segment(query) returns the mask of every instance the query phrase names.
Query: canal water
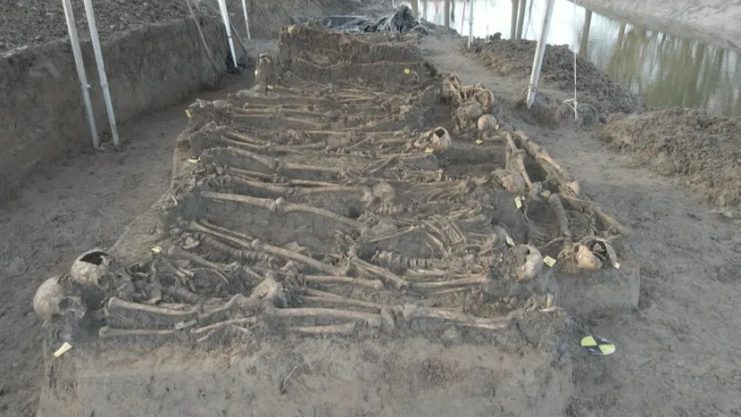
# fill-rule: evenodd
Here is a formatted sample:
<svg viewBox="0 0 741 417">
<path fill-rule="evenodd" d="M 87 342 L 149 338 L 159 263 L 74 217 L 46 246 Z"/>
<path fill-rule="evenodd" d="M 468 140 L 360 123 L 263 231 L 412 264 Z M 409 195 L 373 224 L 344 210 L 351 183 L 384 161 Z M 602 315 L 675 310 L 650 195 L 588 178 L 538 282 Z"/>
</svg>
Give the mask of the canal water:
<svg viewBox="0 0 741 417">
<path fill-rule="evenodd" d="M 715 114 L 741 116 L 741 51 L 726 49 L 691 38 L 673 35 L 587 10 L 566 0 L 556 0 L 548 38 L 550 44 L 565 44 L 604 71 L 613 79 L 636 94 L 642 95 L 649 106 L 658 107 L 675 106 L 701 108 Z M 469 9 L 473 3 L 473 35 L 478 38 L 498 32 L 505 38 L 537 39 L 545 12 L 546 0 L 453 0 L 453 12 L 450 19 L 450 26 L 466 37 L 469 33 Z M 429 21 L 439 24 L 444 24 L 443 0 L 419 1 L 419 13 Z"/>
</svg>

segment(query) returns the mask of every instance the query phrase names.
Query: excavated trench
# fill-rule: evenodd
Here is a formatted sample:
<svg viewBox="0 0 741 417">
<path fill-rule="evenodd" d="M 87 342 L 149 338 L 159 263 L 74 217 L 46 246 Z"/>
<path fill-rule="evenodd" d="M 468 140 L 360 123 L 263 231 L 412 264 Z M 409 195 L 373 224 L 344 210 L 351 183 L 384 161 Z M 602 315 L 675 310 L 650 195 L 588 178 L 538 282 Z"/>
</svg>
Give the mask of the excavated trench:
<svg viewBox="0 0 741 417">
<path fill-rule="evenodd" d="M 108 253 L 80 257 L 69 275 L 52 282 L 56 303 L 34 305 L 52 321 L 47 339 L 47 370 L 39 415 L 244 415 L 247 409 L 253 415 L 556 415 L 564 412 L 571 394 L 570 316 L 636 306 L 639 275 L 620 242 L 624 227 L 579 194 L 578 182 L 524 133 L 500 130 L 488 116 L 495 97 L 482 86 L 462 86 L 455 75 L 440 75 L 419 57 L 418 35 L 339 34 L 309 25 L 284 27 L 277 57 L 261 56 L 254 88 L 212 102 L 198 101 L 189 108 L 190 126 L 180 137 L 174 186 L 153 208 L 138 219 Z M 56 359 L 51 353 L 66 341 L 74 348 Z"/>
</svg>

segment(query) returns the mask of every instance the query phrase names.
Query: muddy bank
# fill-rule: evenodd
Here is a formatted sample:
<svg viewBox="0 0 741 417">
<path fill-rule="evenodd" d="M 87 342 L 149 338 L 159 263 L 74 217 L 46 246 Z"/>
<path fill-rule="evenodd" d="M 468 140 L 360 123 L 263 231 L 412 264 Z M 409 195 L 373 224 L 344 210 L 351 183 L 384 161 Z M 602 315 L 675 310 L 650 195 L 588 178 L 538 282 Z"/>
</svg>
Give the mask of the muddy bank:
<svg viewBox="0 0 741 417">
<path fill-rule="evenodd" d="M 610 79 L 606 74 L 584 59 L 577 57 L 577 88 L 580 104 L 589 104 L 602 114 L 617 112 L 628 113 L 639 111 L 643 108 L 642 100 Z M 493 39 L 488 42 L 476 41 L 470 50 L 498 75 L 526 81 L 531 71 L 536 42 L 525 40 L 513 40 Z M 549 87 L 572 94 L 574 87 L 574 54 L 565 45 L 547 45 L 542 71 L 543 87 Z"/>
<path fill-rule="evenodd" d="M 573 0 L 578 4 L 596 11 L 629 20 L 634 24 L 644 25 L 682 36 L 690 36 L 699 38 L 710 43 L 725 46 L 731 46 L 737 49 L 741 48 L 741 4 L 737 2 L 730 2 L 723 0 L 681 0 L 669 3 L 659 0 Z"/>
<path fill-rule="evenodd" d="M 600 139 L 619 149 L 636 153 L 645 160 L 649 161 L 651 168 L 662 175 L 679 177 L 694 189 L 706 196 L 709 201 L 721 208 L 738 209 L 741 205 L 741 124 L 738 118 L 713 117 L 699 110 L 666 109 L 630 116 L 607 124 L 598 135 Z"/>
</svg>

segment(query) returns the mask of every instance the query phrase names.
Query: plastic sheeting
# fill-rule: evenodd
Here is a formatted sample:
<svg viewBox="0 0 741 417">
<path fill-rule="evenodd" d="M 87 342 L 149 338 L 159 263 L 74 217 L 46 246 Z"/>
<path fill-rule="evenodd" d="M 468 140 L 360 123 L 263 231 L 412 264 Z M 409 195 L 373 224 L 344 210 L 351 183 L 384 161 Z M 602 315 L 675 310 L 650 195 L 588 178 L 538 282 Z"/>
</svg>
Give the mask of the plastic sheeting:
<svg viewBox="0 0 741 417">
<path fill-rule="evenodd" d="M 418 25 L 410 8 L 403 4 L 400 8 L 389 14 L 379 18 L 372 18 L 361 16 L 330 16 L 322 18 L 300 17 L 291 17 L 291 24 L 306 24 L 314 22 L 336 31 L 347 32 L 387 32 L 404 33 L 410 31 Z"/>
</svg>

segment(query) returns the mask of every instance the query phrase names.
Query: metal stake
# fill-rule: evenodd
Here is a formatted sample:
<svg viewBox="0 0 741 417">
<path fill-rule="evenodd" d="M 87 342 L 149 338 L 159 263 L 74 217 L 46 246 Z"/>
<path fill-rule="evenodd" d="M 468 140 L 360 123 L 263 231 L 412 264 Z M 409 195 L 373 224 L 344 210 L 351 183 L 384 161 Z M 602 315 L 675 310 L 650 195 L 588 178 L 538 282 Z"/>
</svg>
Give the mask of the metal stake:
<svg viewBox="0 0 741 417">
<path fill-rule="evenodd" d="M 234 67 L 237 68 L 237 59 L 234 47 L 230 25 L 230 21 L 225 0 L 218 0 L 220 10 L 224 24 L 227 36 Z"/>
<path fill-rule="evenodd" d="M 473 36 L 473 20 L 474 16 L 473 9 L 473 0 L 471 0 L 469 6 L 469 30 L 468 45 L 468 49 L 470 49 L 472 44 Z"/>
<path fill-rule="evenodd" d="M 537 88 L 539 81 L 542 64 L 547 42 L 547 36 L 551 17 L 553 12 L 554 0 L 547 0 L 547 5 L 546 12 L 544 17 L 540 36 L 537 44 L 532 71 L 528 88 L 527 101 L 527 108 L 530 109 L 534 101 Z"/>
<path fill-rule="evenodd" d="M 242 0 L 243 11 L 244 13 L 244 17 L 246 28 L 247 39 L 251 41 L 251 36 L 250 32 L 248 16 L 246 1 L 247 0 Z"/>
<path fill-rule="evenodd" d="M 81 87 L 81 92 L 84 103 L 93 145 L 94 149 L 99 149 L 100 145 L 91 101 L 89 92 L 90 86 L 88 82 L 80 45 L 79 38 L 77 30 L 73 11 L 70 0 L 62 0 L 69 35 L 77 72 Z"/>
<path fill-rule="evenodd" d="M 114 147 L 119 148 L 120 144 L 112 102 L 108 84 L 100 42 L 95 21 L 94 11 L 93 10 L 91 0 L 84 0 L 85 9 L 93 48 L 101 87 L 103 91 L 104 99 L 107 111 Z"/>
</svg>

